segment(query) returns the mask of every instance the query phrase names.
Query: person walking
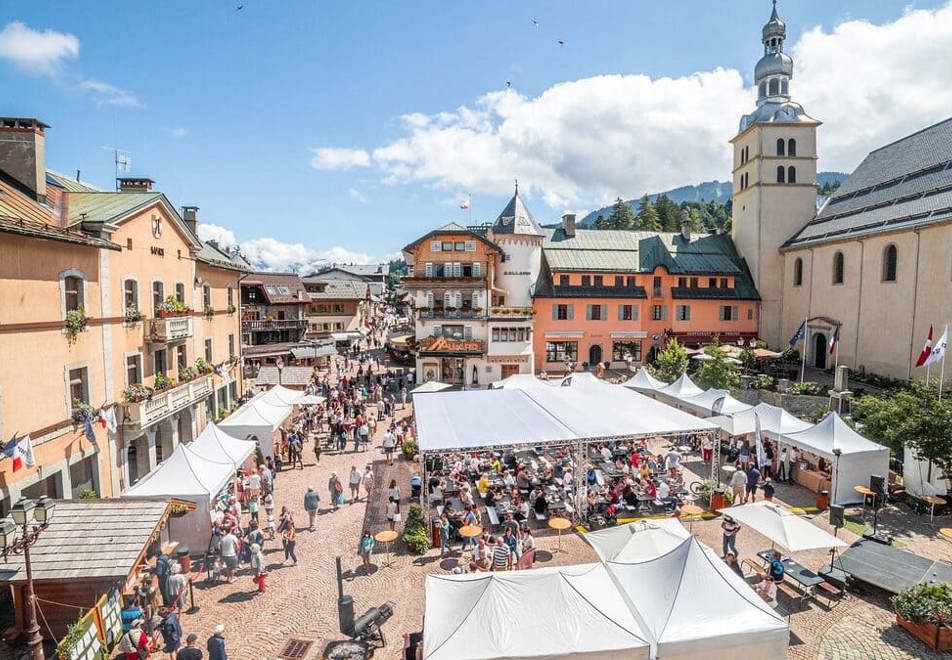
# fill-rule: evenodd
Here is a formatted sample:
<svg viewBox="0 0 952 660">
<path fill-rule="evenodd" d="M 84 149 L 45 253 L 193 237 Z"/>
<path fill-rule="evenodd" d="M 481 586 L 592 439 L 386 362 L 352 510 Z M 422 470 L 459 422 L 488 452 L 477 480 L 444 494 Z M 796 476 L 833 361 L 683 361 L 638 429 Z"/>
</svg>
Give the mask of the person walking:
<svg viewBox="0 0 952 660">
<path fill-rule="evenodd" d="M 393 466 L 393 454 L 396 441 L 395 436 L 392 430 L 388 430 L 384 436 L 383 443 L 384 451 L 389 465 Z"/>
<path fill-rule="evenodd" d="M 442 558 L 447 552 L 451 552 L 450 541 L 451 526 L 448 517 L 444 511 L 440 516 L 439 521 L 440 549 L 440 557 Z"/>
<path fill-rule="evenodd" d="M 265 558 L 261 550 L 260 544 L 255 543 L 251 545 L 251 554 L 250 563 L 254 582 L 257 586 L 257 593 L 264 593 L 266 584 L 265 580 L 266 566 Z"/>
<path fill-rule="evenodd" d="M 397 516 L 399 516 L 397 503 L 392 496 L 388 498 L 386 510 L 386 515 L 390 530 L 394 530 L 397 521 Z"/>
<path fill-rule="evenodd" d="M 224 632 L 225 628 L 223 624 L 218 624 L 215 628 L 212 636 L 208 638 L 206 645 L 209 656 L 209 660 L 228 660 L 225 644 Z"/>
<path fill-rule="evenodd" d="M 231 584 L 234 580 L 234 575 L 238 565 L 238 558 L 237 554 L 238 540 L 230 528 L 220 541 L 220 549 L 221 557 L 226 569 L 227 581 Z"/>
<path fill-rule="evenodd" d="M 395 501 L 397 507 L 397 511 L 400 512 L 401 492 L 399 487 L 395 479 L 392 479 L 389 485 L 389 497 Z"/>
<path fill-rule="evenodd" d="M 750 466 L 747 470 L 747 477 L 746 490 L 744 502 L 747 503 L 748 501 L 752 503 L 756 501 L 756 493 L 761 477 L 761 473 L 754 462 Z"/>
<path fill-rule="evenodd" d="M 349 484 L 351 499 L 350 503 L 352 504 L 359 500 L 359 491 L 363 475 L 356 467 L 356 466 L 352 464 L 349 475 Z"/>
<path fill-rule="evenodd" d="M 191 632 L 186 639 L 186 646 L 177 653 L 176 660 L 203 660 L 204 656 L 201 650 L 197 648 L 198 636 Z"/>
<path fill-rule="evenodd" d="M 365 499 L 369 502 L 374 487 L 375 477 L 371 464 L 368 464 L 365 469 L 362 480 L 365 493 Z"/>
<path fill-rule="evenodd" d="M 358 553 L 362 559 L 362 565 L 366 572 L 369 572 L 371 564 L 371 556 L 373 552 L 375 544 L 375 540 L 368 530 L 365 529 L 358 545 Z"/>
<path fill-rule="evenodd" d="M 744 498 L 747 482 L 747 473 L 742 469 L 738 468 L 733 474 L 731 478 L 730 483 L 732 489 L 733 501 L 733 505 L 740 505 L 744 503 Z"/>
<path fill-rule="evenodd" d="M 736 540 L 736 536 L 741 528 L 740 524 L 735 521 L 730 515 L 725 515 L 721 523 L 722 535 L 722 557 L 726 557 L 729 551 L 733 551 L 734 555 L 737 556 Z"/>
<path fill-rule="evenodd" d="M 182 628 L 177 613 L 174 611 L 167 610 L 159 613 L 163 616 L 161 628 L 161 633 L 165 647 L 165 652 L 169 653 L 170 657 L 174 660 L 181 644 L 182 636 Z"/>
<path fill-rule="evenodd" d="M 337 472 L 332 472 L 328 482 L 328 488 L 331 500 L 334 510 L 337 510 L 341 501 L 343 494 L 343 487 L 336 473 Z"/>
<path fill-rule="evenodd" d="M 319 501 L 320 501 L 319 494 L 311 487 L 309 487 L 304 497 L 304 507 L 308 515 L 309 521 L 309 531 L 313 531 L 315 518 L 318 511 Z"/>
<path fill-rule="evenodd" d="M 282 539 L 284 547 L 285 558 L 285 562 L 289 559 L 293 560 L 295 566 L 299 563 L 295 553 L 296 539 L 296 530 L 294 522 L 289 515 L 285 522 L 282 534 Z"/>
</svg>

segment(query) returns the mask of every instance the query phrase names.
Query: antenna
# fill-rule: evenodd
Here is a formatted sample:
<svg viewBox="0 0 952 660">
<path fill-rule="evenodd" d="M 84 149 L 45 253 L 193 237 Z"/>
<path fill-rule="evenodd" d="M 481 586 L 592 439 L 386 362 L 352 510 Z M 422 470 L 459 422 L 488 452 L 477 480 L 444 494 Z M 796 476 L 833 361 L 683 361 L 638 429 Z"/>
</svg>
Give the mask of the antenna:
<svg viewBox="0 0 952 660">
<path fill-rule="evenodd" d="M 130 172 L 132 165 L 131 154 L 117 147 L 107 146 L 102 148 L 113 151 L 114 161 L 114 170 L 115 174 L 114 178 L 116 191 L 119 191 L 118 175 L 120 171 L 125 172 Z"/>
</svg>

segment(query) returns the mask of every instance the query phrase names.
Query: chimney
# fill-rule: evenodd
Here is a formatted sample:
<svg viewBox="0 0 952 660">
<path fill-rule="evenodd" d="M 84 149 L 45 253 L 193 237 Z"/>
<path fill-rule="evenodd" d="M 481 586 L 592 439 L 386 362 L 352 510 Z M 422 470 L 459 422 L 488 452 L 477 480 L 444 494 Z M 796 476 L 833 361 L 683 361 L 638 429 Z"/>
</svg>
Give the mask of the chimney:
<svg viewBox="0 0 952 660">
<path fill-rule="evenodd" d="M 193 234 L 197 235 L 197 215 L 200 208 L 196 206 L 182 206 L 182 216 L 185 223 Z"/>
<path fill-rule="evenodd" d="M 572 213 L 567 213 L 562 216 L 562 227 L 564 232 L 567 237 L 575 237 L 576 233 L 576 214 Z"/>
<path fill-rule="evenodd" d="M 22 191 L 40 203 L 46 203 L 45 140 L 45 129 L 48 125 L 35 118 L 0 117 L 0 170 L 13 180 Z"/>
<path fill-rule="evenodd" d="M 119 177 L 117 180 L 120 192 L 152 192 L 154 181 L 146 177 Z"/>
<path fill-rule="evenodd" d="M 686 242 L 691 242 L 691 222 L 688 220 L 682 220 L 681 225 L 681 234 L 683 238 Z"/>
</svg>

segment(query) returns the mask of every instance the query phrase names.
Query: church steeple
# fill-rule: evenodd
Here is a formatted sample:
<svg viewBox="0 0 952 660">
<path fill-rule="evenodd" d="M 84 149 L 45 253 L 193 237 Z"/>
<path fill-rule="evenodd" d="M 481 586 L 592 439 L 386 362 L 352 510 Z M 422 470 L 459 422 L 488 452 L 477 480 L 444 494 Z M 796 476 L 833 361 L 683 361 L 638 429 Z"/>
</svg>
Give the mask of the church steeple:
<svg viewBox="0 0 952 660">
<path fill-rule="evenodd" d="M 770 18 L 762 30 L 762 41 L 764 45 L 764 54 L 755 67 L 755 80 L 758 91 L 758 106 L 768 101 L 779 102 L 790 100 L 789 91 L 789 82 L 793 75 L 793 63 L 792 58 L 782 51 L 786 35 L 786 26 L 777 13 L 776 0 L 774 0 L 772 12 Z"/>
</svg>

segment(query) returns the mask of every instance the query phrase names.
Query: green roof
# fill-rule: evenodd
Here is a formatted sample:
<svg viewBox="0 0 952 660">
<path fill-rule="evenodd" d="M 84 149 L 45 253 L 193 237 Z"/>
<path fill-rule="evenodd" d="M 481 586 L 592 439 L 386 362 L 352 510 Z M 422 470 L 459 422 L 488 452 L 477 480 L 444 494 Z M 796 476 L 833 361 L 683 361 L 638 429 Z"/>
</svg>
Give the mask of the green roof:
<svg viewBox="0 0 952 660">
<path fill-rule="evenodd" d="M 74 224 L 83 220 L 97 222 L 108 222 L 116 218 L 135 211 L 163 198 L 162 193 L 156 192 L 72 192 L 69 197 L 69 223 Z"/>
<path fill-rule="evenodd" d="M 196 260 L 203 263 L 216 267 L 239 271 L 248 272 L 252 270 L 246 263 L 239 258 L 232 255 L 218 247 L 211 242 L 202 242 L 201 247 L 196 255 Z"/>
<path fill-rule="evenodd" d="M 80 192 L 104 192 L 91 184 L 71 178 L 61 173 L 51 170 L 47 170 L 46 177 L 48 183 L 59 187 L 71 193 Z"/>
</svg>

